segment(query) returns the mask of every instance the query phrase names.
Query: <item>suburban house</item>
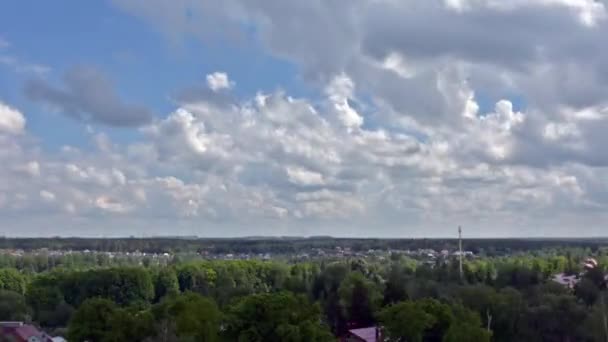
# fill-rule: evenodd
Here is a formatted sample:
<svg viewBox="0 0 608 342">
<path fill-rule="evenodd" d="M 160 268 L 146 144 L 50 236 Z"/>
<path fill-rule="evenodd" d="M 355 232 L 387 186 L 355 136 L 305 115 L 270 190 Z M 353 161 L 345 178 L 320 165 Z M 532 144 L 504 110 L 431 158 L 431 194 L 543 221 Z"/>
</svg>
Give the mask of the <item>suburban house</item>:
<svg viewBox="0 0 608 342">
<path fill-rule="evenodd" d="M 33 325 L 25 324 L 22 322 L 0 322 L 0 336 L 5 340 L 13 342 L 51 342 L 53 341 L 52 337 L 45 333 L 40 331 Z"/>
<path fill-rule="evenodd" d="M 573 289 L 580 280 L 580 276 L 578 275 L 567 275 L 564 273 L 560 273 L 553 276 L 552 279 L 555 282 L 568 288 Z"/>
<path fill-rule="evenodd" d="M 379 342 L 383 341 L 382 332 L 380 328 L 376 326 L 371 327 L 352 329 L 348 330 L 347 334 L 340 339 L 341 342 Z"/>
<path fill-rule="evenodd" d="M 574 289 L 577 284 L 578 284 L 585 274 L 587 272 L 594 269 L 598 266 L 598 262 L 593 258 L 587 258 L 582 264 L 584 271 L 577 274 L 571 274 L 561 273 L 557 274 L 552 277 L 552 281 L 562 285 L 570 289 Z M 608 274 L 604 276 L 604 280 L 608 283 Z"/>
</svg>

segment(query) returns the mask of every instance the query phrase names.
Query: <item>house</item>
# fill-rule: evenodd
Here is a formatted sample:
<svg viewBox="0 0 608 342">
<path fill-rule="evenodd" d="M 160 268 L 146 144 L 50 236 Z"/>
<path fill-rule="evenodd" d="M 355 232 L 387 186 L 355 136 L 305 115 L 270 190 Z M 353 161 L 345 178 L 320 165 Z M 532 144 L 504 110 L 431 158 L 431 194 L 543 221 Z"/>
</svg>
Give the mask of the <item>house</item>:
<svg viewBox="0 0 608 342">
<path fill-rule="evenodd" d="M 573 289 L 580 280 L 579 275 L 567 275 L 564 273 L 560 273 L 553 276 L 552 280 L 557 283 L 562 285 L 568 288 Z"/>
<path fill-rule="evenodd" d="M 376 326 L 362 328 L 354 329 L 350 329 L 345 336 L 340 339 L 341 342 L 379 342 L 383 341 L 382 332 L 380 328 Z"/>
<path fill-rule="evenodd" d="M 33 325 L 25 324 L 22 322 L 0 322 L 0 336 L 9 341 L 20 342 L 51 342 L 53 341 L 51 337 L 45 333 L 40 331 Z"/>
<path fill-rule="evenodd" d="M 564 273 L 558 273 L 560 274 L 556 274 L 550 279 L 553 281 L 570 289 L 574 289 L 576 285 L 580 282 L 584 275 L 584 273 L 577 274 L 571 275 L 567 275 Z M 605 275 L 604 278 L 605 281 L 608 282 L 608 275 Z"/>
</svg>

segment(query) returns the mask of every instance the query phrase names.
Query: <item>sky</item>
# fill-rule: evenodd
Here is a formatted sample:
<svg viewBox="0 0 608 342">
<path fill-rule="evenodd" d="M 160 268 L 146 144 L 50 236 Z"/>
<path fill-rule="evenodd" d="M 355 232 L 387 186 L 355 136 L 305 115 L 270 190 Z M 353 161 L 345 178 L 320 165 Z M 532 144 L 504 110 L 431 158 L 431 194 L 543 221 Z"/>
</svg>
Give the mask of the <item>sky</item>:
<svg viewBox="0 0 608 342">
<path fill-rule="evenodd" d="M 0 236 L 137 236 L 196 235 L 202 237 L 272 236 L 453 237 L 461 224 L 465 237 L 550 237 L 607 236 L 608 213 L 608 3 L 596 0 L 298 0 L 176 0 L 40 1 L 0 1 Z"/>
</svg>

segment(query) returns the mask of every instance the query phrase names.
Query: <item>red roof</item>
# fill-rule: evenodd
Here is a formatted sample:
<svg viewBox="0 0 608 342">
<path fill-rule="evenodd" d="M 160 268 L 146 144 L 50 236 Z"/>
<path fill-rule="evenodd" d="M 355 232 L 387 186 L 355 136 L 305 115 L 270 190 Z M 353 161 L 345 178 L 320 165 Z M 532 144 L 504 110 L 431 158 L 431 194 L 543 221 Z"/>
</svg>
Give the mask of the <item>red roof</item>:
<svg viewBox="0 0 608 342">
<path fill-rule="evenodd" d="M 47 341 L 49 340 L 48 336 L 44 333 L 40 331 L 35 327 L 31 325 L 20 323 L 22 322 L 3 322 L 2 327 L 3 333 L 7 335 L 12 335 L 19 341 L 28 341 L 29 338 L 33 336 L 39 337 L 41 341 Z"/>
<path fill-rule="evenodd" d="M 361 339 L 366 342 L 378 342 L 377 337 L 377 327 L 373 326 L 375 327 L 370 327 L 357 329 L 353 329 L 349 330 L 349 333 Z"/>
<path fill-rule="evenodd" d="M 16 336 L 26 340 L 30 337 L 35 336 L 41 336 L 42 334 L 41 332 L 37 330 L 34 326 L 28 325 L 24 325 L 14 329 L 14 333 Z"/>
</svg>

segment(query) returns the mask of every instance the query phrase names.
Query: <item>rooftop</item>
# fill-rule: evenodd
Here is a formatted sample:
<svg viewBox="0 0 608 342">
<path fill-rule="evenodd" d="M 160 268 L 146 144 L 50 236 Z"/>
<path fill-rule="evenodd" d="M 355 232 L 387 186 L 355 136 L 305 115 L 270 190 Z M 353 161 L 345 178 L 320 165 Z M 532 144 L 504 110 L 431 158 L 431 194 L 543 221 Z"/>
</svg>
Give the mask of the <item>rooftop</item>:
<svg viewBox="0 0 608 342">
<path fill-rule="evenodd" d="M 357 329 L 353 329 L 349 330 L 349 333 L 367 342 L 378 342 L 377 337 L 377 328 L 378 327 L 375 326 L 371 327 Z"/>
</svg>

